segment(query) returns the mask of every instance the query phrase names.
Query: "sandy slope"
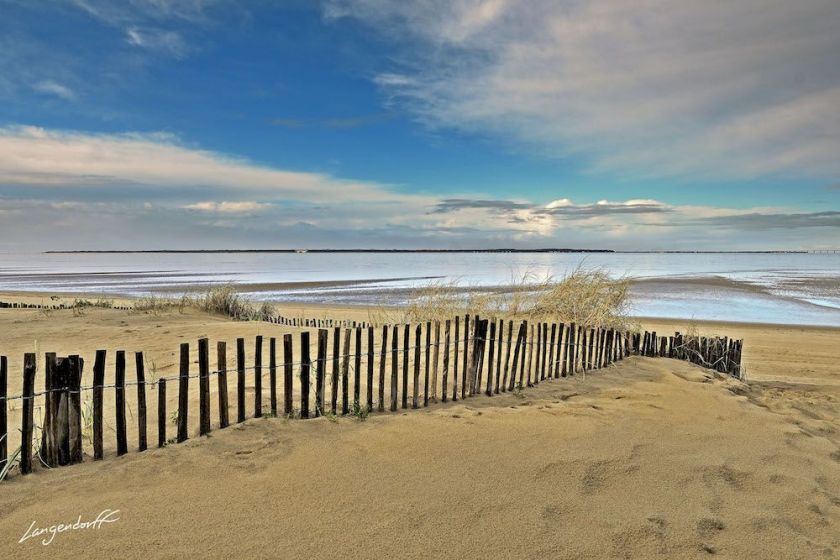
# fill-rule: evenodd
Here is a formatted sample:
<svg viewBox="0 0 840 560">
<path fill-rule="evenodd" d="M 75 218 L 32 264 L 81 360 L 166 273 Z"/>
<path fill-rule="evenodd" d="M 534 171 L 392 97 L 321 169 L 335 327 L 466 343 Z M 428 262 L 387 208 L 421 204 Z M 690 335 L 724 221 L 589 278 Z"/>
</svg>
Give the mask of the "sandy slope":
<svg viewBox="0 0 840 560">
<path fill-rule="evenodd" d="M 747 337 L 749 384 L 715 378 L 703 370 L 676 361 L 633 358 L 603 372 L 542 384 L 525 395 L 473 399 L 416 412 L 373 416 L 364 423 L 352 419 L 297 421 L 262 418 L 182 444 L 14 479 L 0 485 L 0 552 L 17 558 L 42 557 L 45 553 L 113 557 L 264 557 L 339 556 L 490 558 L 500 557 L 575 558 L 691 558 L 715 555 L 728 558 L 811 558 L 840 556 L 840 409 L 837 330 L 700 324 L 701 330 Z M 31 346 L 37 332 L 41 349 L 89 351 L 102 340 L 152 352 L 167 369 L 180 338 L 252 336 L 266 327 L 211 319 L 199 314 L 152 316 L 100 310 L 61 323 L 33 312 L 0 312 L 1 343 L 15 355 Z M 120 509 L 120 520 L 96 530 L 61 533 L 47 549 L 35 539 L 17 543 L 34 520 L 37 527 L 92 518 L 105 508 Z M 655 324 L 660 331 L 686 325 Z"/>
</svg>

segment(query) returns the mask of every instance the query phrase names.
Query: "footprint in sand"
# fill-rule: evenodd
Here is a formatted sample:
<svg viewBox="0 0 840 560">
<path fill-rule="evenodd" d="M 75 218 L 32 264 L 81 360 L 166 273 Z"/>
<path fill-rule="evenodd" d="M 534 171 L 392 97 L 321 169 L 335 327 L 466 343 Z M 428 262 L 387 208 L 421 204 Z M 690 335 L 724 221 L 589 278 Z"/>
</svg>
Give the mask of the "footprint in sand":
<svg viewBox="0 0 840 560">
<path fill-rule="evenodd" d="M 725 523 L 719 519 L 707 517 L 708 518 L 702 518 L 697 524 L 697 533 L 703 540 L 707 540 L 713 537 L 726 528 Z"/>
</svg>

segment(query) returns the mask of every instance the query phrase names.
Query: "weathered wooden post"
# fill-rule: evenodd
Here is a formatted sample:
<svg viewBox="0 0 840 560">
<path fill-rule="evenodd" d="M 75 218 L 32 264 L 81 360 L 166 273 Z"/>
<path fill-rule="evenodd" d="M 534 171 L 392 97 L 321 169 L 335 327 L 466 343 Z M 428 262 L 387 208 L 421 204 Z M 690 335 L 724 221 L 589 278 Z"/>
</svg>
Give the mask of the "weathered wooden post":
<svg viewBox="0 0 840 560">
<path fill-rule="evenodd" d="M 342 403 L 341 414 L 344 415 L 348 414 L 349 410 L 349 369 L 350 355 L 351 333 L 350 329 L 346 329 L 344 333 L 344 341 L 343 345 L 344 351 L 342 362 Z"/>
<path fill-rule="evenodd" d="M 116 424 L 117 456 L 127 453 L 126 409 L 125 394 L 125 352 L 121 350 L 116 352 L 115 385 L 115 402 Z"/>
<path fill-rule="evenodd" d="M 454 344 L 453 359 L 452 363 L 453 367 L 452 377 L 453 381 L 453 390 L 452 401 L 458 401 L 458 368 L 459 346 L 460 333 L 459 332 L 459 318 L 457 315 L 454 320 L 455 321 L 454 330 Z"/>
<path fill-rule="evenodd" d="M 226 428 L 229 424 L 228 388 L 227 375 L 226 342 L 220 340 L 217 344 L 217 361 L 219 420 L 220 429 Z"/>
<path fill-rule="evenodd" d="M 293 412 L 293 365 L 294 361 L 293 348 L 293 338 L 291 334 L 284 334 L 283 340 L 284 342 L 284 414 L 289 417 Z"/>
<path fill-rule="evenodd" d="M 8 387 L 8 364 L 6 356 L 0 356 L 0 469 L 5 467 L 8 456 L 8 409 L 7 405 Z"/>
<path fill-rule="evenodd" d="M 182 343 L 180 346 L 180 359 L 178 407 L 177 426 L 177 442 L 179 443 L 188 439 L 188 415 L 189 397 L 188 393 L 189 387 L 189 369 L 190 364 L 189 347 L 189 343 Z"/>
<path fill-rule="evenodd" d="M 426 343 L 425 350 L 425 358 L 424 393 L 423 406 L 427 407 L 429 403 L 429 392 L 431 347 L 431 322 L 426 321 L 426 335 L 425 339 Z"/>
<path fill-rule="evenodd" d="M 277 381 L 276 376 L 277 372 L 276 351 L 276 337 L 270 337 L 269 342 L 269 371 L 270 393 L 270 410 L 272 416 L 276 417 L 278 413 L 277 402 Z"/>
<path fill-rule="evenodd" d="M 245 403 L 245 343 L 244 338 L 237 338 L 237 354 L 236 358 L 237 362 L 237 421 L 241 423 L 245 421 L 246 416 Z"/>
<path fill-rule="evenodd" d="M 360 408 L 360 401 L 361 395 L 360 391 L 361 379 L 361 368 L 362 346 L 362 329 L 359 327 L 355 327 L 355 343 L 354 366 L 354 382 L 353 399 L 354 411 L 358 411 Z"/>
<path fill-rule="evenodd" d="M 382 326 L 382 339 L 380 351 L 379 376 L 378 395 L 378 412 L 384 412 L 385 408 L 385 399 L 384 395 L 385 385 L 385 378 L 388 337 L 388 326 Z"/>
<path fill-rule="evenodd" d="M 257 418 L 262 417 L 262 351 L 263 337 L 258 335 L 255 340 L 254 369 L 254 386 L 255 390 L 254 397 L 255 407 L 254 417 Z"/>
<path fill-rule="evenodd" d="M 391 368 L 390 399 L 390 411 L 395 412 L 397 409 L 398 391 L 398 326 L 394 325 L 392 329 Z"/>
<path fill-rule="evenodd" d="M 147 419 L 146 388 L 144 362 L 144 357 L 142 352 L 135 352 L 135 366 L 137 386 L 138 425 L 138 451 L 142 452 L 147 449 Z"/>
<path fill-rule="evenodd" d="M 327 351 L 329 330 L 324 329 L 319 329 L 318 336 L 318 341 L 316 363 L 316 396 L 315 417 L 319 417 L 324 413 L 325 385 L 327 358 Z"/>
<path fill-rule="evenodd" d="M 161 377 L 158 381 L 158 447 L 161 448 L 165 446 L 167 442 L 166 437 L 166 379 Z"/>
<path fill-rule="evenodd" d="M 211 429 L 210 412 L 210 383 L 209 376 L 210 372 L 209 359 L 209 342 L 207 338 L 201 338 L 198 342 L 199 366 L 199 391 L 200 435 L 204 436 L 210 433 Z"/>
<path fill-rule="evenodd" d="M 309 418 L 310 384 L 310 371 L 311 367 L 310 352 L 310 333 L 304 330 L 301 334 L 301 355 L 300 372 L 301 394 L 300 408 L 301 418 Z"/>
<path fill-rule="evenodd" d="M 403 370 L 402 383 L 401 404 L 403 409 L 408 408 L 408 396 L 409 374 L 409 358 L 410 336 L 410 325 L 406 324 L 404 328 L 403 347 Z"/>
<path fill-rule="evenodd" d="M 36 357 L 34 353 L 25 353 L 24 358 L 23 374 L 21 438 L 20 472 L 25 475 L 32 472 L 32 456 L 33 450 L 32 446 L 34 415 L 34 392 L 36 369 Z"/>
<path fill-rule="evenodd" d="M 488 369 L 486 389 L 485 393 L 487 397 L 493 395 L 493 365 L 495 347 L 496 329 L 496 320 L 494 319 L 490 322 L 489 329 L 489 337 L 488 360 Z"/>
<path fill-rule="evenodd" d="M 373 400 L 374 370 L 374 328 L 370 325 L 367 329 L 367 378 L 366 393 L 367 409 L 370 413 L 374 409 Z"/>
</svg>

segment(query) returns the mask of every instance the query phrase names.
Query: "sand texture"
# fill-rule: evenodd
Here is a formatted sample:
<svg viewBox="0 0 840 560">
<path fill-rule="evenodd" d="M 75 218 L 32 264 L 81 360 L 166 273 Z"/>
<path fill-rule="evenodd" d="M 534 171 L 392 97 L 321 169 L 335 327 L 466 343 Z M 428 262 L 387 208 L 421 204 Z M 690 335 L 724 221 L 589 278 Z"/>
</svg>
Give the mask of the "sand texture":
<svg viewBox="0 0 840 560">
<path fill-rule="evenodd" d="M 137 454 L 130 421 L 128 455 L 116 458 L 109 447 L 105 459 L 0 482 L 0 552 L 3 557 L 40 558 L 48 554 L 99 557 L 232 557 L 271 558 L 355 556 L 410 558 L 828 558 L 840 555 L 840 330 L 699 323 L 700 333 L 745 337 L 746 383 L 725 379 L 688 364 L 667 359 L 631 358 L 602 371 L 543 383 L 518 395 L 483 396 L 414 411 L 372 415 L 364 423 L 353 418 L 298 420 L 263 417 L 215 431 L 208 437 Z M 19 387 L 21 353 L 34 350 L 84 354 L 91 361 L 95 348 L 145 350 L 162 375 L 176 372 L 178 343 L 208 336 L 212 340 L 276 336 L 291 329 L 257 323 L 236 323 L 195 312 L 152 314 L 90 309 L 80 317 L 68 312 L 1 310 L 0 353 L 10 355 L 10 387 Z M 41 527 L 93 518 L 104 509 L 118 509 L 120 519 L 99 529 L 61 533 L 47 548 L 37 538 L 17 543 L 32 522 Z M 645 326 L 663 333 L 687 329 L 685 322 L 645 320 Z"/>
</svg>

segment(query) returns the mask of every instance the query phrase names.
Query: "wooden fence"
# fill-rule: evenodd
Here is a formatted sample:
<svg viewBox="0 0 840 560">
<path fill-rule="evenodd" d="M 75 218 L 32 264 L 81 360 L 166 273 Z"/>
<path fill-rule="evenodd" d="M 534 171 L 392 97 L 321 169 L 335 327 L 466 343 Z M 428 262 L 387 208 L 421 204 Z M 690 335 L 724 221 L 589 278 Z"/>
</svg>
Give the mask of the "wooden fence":
<svg viewBox="0 0 840 560">
<path fill-rule="evenodd" d="M 659 336 L 654 332 L 628 332 L 569 324 L 488 319 L 467 315 L 450 320 L 410 324 L 326 329 L 254 338 L 252 365 L 246 364 L 246 340 L 236 339 L 235 361 L 229 364 L 227 342 L 217 341 L 213 367 L 209 339 L 198 339 L 195 361 L 188 343 L 180 344 L 179 375 L 147 380 L 143 352 L 134 353 L 134 380 L 126 381 L 126 352 L 115 353 L 113 384 L 105 383 L 106 350 L 96 351 L 90 386 L 83 384 L 85 360 L 79 356 L 58 357 L 53 353 L 44 354 L 44 390 L 36 392 L 36 354 L 24 354 L 22 394 L 7 396 L 7 358 L 0 356 L 0 471 L 17 458 L 9 457 L 8 402 L 22 401 L 18 464 L 21 474 L 31 473 L 34 457 L 49 468 L 83 461 L 86 450 L 96 461 L 105 457 L 103 396 L 112 390 L 116 456 L 128 453 L 126 405 L 126 390 L 136 390 L 136 450 L 185 441 L 197 432 L 199 436 L 229 426 L 231 411 L 238 422 L 265 415 L 298 418 L 353 414 L 364 418 L 368 413 L 422 408 L 437 403 L 523 390 L 540 383 L 603 368 L 630 355 L 673 358 L 690 361 L 742 380 L 741 355 L 743 340 L 680 335 Z M 149 440 L 149 406 L 157 407 L 157 438 Z M 34 411 L 37 400 L 44 413 L 39 439 L 35 432 Z M 170 415 L 168 395 L 177 392 L 177 404 Z M 90 410 L 82 406 L 82 393 L 92 395 Z M 231 380 L 235 390 L 235 403 L 228 400 Z M 157 400 L 147 401 L 148 391 L 157 391 Z M 174 420 L 174 435 L 168 424 Z"/>
</svg>

